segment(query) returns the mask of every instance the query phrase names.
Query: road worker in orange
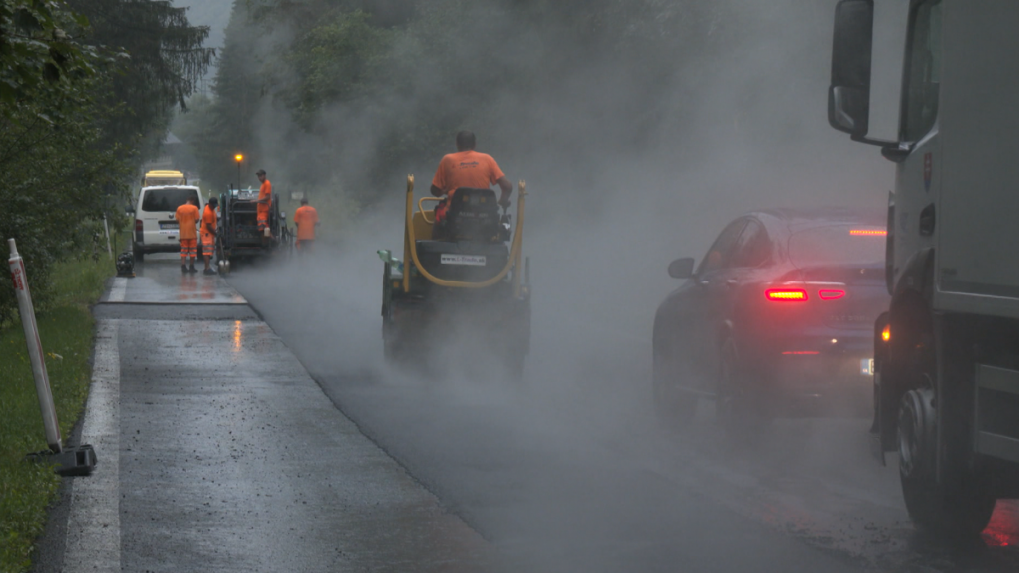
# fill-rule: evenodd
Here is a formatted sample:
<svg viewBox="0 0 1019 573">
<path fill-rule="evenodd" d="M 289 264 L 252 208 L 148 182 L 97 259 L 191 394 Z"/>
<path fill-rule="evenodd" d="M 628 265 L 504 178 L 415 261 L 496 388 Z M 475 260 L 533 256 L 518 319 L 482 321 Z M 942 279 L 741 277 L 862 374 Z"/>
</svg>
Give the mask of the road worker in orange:
<svg viewBox="0 0 1019 573">
<path fill-rule="evenodd" d="M 447 198 L 435 210 L 436 221 L 440 223 L 445 219 L 445 212 L 456 189 L 463 187 L 488 189 L 493 185 L 498 185 L 501 191 L 499 203 L 505 209 L 509 207 L 512 186 L 495 161 L 490 155 L 475 151 L 476 145 L 476 135 L 470 131 L 460 131 L 456 137 L 457 152 L 445 155 L 441 160 L 431 186 L 432 196 Z"/>
<path fill-rule="evenodd" d="M 257 203 L 257 220 L 258 230 L 262 235 L 262 239 L 263 245 L 267 245 L 271 236 L 269 228 L 269 216 L 272 198 L 272 187 L 271 182 L 266 178 L 266 173 L 263 169 L 259 169 L 256 173 L 258 179 L 261 183 Z"/>
<path fill-rule="evenodd" d="M 203 212 L 201 222 L 201 235 L 202 253 L 204 261 L 203 275 L 214 275 L 217 273 L 210 266 L 210 261 L 214 251 L 216 238 L 217 222 L 217 214 L 218 200 L 215 196 L 208 200 Z"/>
<path fill-rule="evenodd" d="M 301 206 L 296 211 L 294 217 L 294 221 L 297 227 L 297 245 L 299 252 L 311 254 L 315 239 L 315 230 L 319 223 L 317 211 L 314 207 L 310 206 L 307 198 L 302 198 L 300 202 Z"/>
<path fill-rule="evenodd" d="M 187 201 L 176 210 L 175 217 L 179 226 L 179 236 L 182 273 L 197 273 L 195 266 L 195 260 L 197 256 L 197 231 L 200 214 L 197 205 L 198 199 L 192 195 Z M 186 265 L 190 259 L 190 266 Z"/>
</svg>

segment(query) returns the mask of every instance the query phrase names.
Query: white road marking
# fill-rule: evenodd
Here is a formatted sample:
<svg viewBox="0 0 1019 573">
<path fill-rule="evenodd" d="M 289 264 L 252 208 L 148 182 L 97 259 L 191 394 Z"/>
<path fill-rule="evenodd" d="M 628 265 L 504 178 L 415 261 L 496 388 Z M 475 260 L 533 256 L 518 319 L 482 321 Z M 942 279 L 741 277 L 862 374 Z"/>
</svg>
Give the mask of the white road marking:
<svg viewBox="0 0 1019 573">
<path fill-rule="evenodd" d="M 126 299 L 127 278 L 114 278 L 113 281 L 108 299 L 108 302 L 122 302 Z"/>
<path fill-rule="evenodd" d="M 94 445 L 98 464 L 91 476 L 73 478 L 63 571 L 80 571 L 87 563 L 89 571 L 106 572 L 121 572 L 121 539 L 119 513 L 119 417 L 120 361 L 118 344 L 119 320 L 99 320 L 97 330 L 93 379 L 82 430 L 81 443 Z M 118 287 L 115 283 L 109 299 L 113 301 Z M 119 288 L 121 301 L 126 285 Z"/>
</svg>

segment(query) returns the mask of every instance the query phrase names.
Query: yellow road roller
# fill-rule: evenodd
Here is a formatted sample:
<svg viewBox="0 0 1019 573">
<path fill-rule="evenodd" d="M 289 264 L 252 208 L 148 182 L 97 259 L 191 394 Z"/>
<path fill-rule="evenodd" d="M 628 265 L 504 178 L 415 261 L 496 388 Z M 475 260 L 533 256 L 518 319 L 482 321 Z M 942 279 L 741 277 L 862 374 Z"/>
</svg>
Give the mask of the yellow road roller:
<svg viewBox="0 0 1019 573">
<path fill-rule="evenodd" d="M 434 197 L 421 197 L 415 210 L 413 174 L 407 177 L 403 259 L 395 258 L 389 249 L 378 253 L 383 262 L 382 331 L 386 360 L 400 364 L 441 366 L 451 360 L 461 366 L 471 363 L 499 369 L 511 379 L 521 379 L 529 348 L 530 326 L 530 292 L 528 260 L 522 255 L 523 223 L 526 198 L 526 183 L 519 181 L 515 227 L 508 209 L 500 210 L 495 194 L 491 189 L 458 188 L 444 204 L 444 215 L 436 222 L 436 208 L 426 208 L 426 203 L 443 201 Z"/>
</svg>

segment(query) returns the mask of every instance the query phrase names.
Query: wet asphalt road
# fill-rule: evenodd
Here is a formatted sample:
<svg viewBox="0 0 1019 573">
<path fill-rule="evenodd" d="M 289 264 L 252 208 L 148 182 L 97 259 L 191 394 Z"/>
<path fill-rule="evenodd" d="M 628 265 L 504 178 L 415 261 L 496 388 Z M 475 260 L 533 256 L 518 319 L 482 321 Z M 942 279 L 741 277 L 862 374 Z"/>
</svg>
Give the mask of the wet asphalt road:
<svg viewBox="0 0 1019 573">
<path fill-rule="evenodd" d="M 93 311 L 98 321 L 93 382 L 83 423 L 68 443 L 92 443 L 99 459 L 92 476 L 64 479 L 60 502 L 53 509 L 34 564 L 34 572 L 195 571 L 433 571 L 470 572 L 493 569 L 490 544 L 458 517 L 445 511 L 439 501 L 338 411 L 281 340 L 225 281 L 217 277 L 182 276 L 173 258 L 150 257 L 134 279 L 116 279 Z"/>
<path fill-rule="evenodd" d="M 649 323 L 629 319 L 597 301 L 598 293 L 579 295 L 562 285 L 535 280 L 532 349 L 523 385 L 509 384 L 485 366 L 484 356 L 470 353 L 439 377 L 388 368 L 382 362 L 379 315 L 381 266 L 367 248 L 342 255 L 241 266 L 228 278 L 294 353 L 337 406 L 440 500 L 445 509 L 464 519 L 500 551 L 501 562 L 518 571 L 894 571 L 1006 572 L 1019 570 L 1019 513 L 1014 502 L 1002 502 L 982 538 L 939 544 L 915 533 L 902 504 L 894 458 L 883 468 L 869 456 L 866 418 L 778 420 L 747 446 L 732 446 L 719 437 L 710 403 L 701 406 L 693 426 L 680 433 L 665 431 L 654 422 L 648 398 Z M 537 262 L 536 276 L 557 270 Z"/>
</svg>

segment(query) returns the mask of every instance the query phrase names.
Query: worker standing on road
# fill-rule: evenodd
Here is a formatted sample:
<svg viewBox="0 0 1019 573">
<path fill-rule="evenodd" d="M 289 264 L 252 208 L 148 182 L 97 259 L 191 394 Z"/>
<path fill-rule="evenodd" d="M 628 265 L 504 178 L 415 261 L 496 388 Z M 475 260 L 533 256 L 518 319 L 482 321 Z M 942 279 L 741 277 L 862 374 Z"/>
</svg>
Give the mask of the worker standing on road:
<svg viewBox="0 0 1019 573">
<path fill-rule="evenodd" d="M 217 273 L 210 266 L 210 261 L 214 251 L 216 238 L 217 224 L 217 215 L 218 199 L 213 197 L 208 200 L 203 212 L 201 222 L 201 231 L 202 253 L 204 261 L 203 275 L 214 275 Z"/>
<path fill-rule="evenodd" d="M 307 198 L 302 198 L 300 202 L 301 206 L 296 211 L 294 217 L 294 221 L 297 228 L 297 246 L 300 252 L 311 254 L 315 239 L 315 230 L 319 223 L 317 211 L 314 207 L 310 206 Z"/>
<path fill-rule="evenodd" d="M 257 203 L 257 220 L 258 230 L 262 235 L 263 246 L 267 244 L 271 236 L 269 228 L 269 216 L 272 199 L 272 187 L 271 182 L 266 178 L 266 173 L 263 169 L 259 169 L 256 173 L 258 179 L 261 183 Z"/>
<path fill-rule="evenodd" d="M 175 217 L 179 226 L 179 232 L 181 263 L 181 273 L 196 273 L 195 262 L 197 255 L 197 230 L 200 214 L 197 205 L 197 200 L 196 196 L 190 196 L 187 201 L 176 210 Z M 189 258 L 190 267 L 186 264 Z"/>
<path fill-rule="evenodd" d="M 509 208 L 512 185 L 507 179 L 493 158 L 489 155 L 475 151 L 476 137 L 472 131 L 460 131 L 456 137 L 457 152 L 445 155 L 441 160 L 431 186 L 432 195 L 438 197 L 446 196 L 446 200 L 436 208 L 436 222 L 444 220 L 449 201 L 456 189 L 463 187 L 478 188 L 488 188 L 497 184 L 501 190 L 499 202 L 504 208 Z"/>
</svg>

